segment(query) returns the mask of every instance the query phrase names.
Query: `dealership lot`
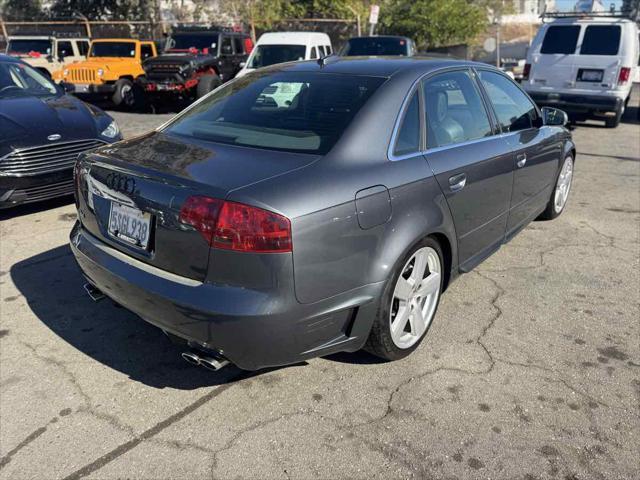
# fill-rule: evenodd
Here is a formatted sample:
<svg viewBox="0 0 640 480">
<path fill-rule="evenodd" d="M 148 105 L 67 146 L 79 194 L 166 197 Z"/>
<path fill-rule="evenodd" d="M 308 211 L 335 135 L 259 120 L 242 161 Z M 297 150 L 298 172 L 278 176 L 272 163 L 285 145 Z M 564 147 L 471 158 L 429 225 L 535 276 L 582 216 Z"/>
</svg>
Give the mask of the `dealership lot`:
<svg viewBox="0 0 640 480">
<path fill-rule="evenodd" d="M 215 373 L 188 365 L 162 333 L 108 300 L 95 303 L 82 291 L 83 282 L 67 244 L 76 209 L 68 199 L 1 213 L 0 298 L 0 478 L 390 478 L 636 478 L 640 451 L 640 126 L 637 119 L 638 91 L 618 129 L 604 129 L 599 122 L 579 126 L 573 131 L 578 150 L 574 187 L 566 212 L 554 222 L 535 222 L 476 270 L 455 282 L 444 296 L 433 327 L 418 351 L 397 363 L 381 363 L 365 353 L 337 355 L 286 368 L 249 373 L 231 367 Z M 165 122 L 171 115 L 114 114 L 127 138 Z"/>
</svg>

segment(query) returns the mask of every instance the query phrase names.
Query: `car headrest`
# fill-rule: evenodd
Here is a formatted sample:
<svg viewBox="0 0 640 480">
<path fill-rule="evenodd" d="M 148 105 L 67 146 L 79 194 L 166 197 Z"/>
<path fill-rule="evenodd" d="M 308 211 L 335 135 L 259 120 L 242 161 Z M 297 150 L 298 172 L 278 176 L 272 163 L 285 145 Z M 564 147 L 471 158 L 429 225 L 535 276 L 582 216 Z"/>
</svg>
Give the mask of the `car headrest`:
<svg viewBox="0 0 640 480">
<path fill-rule="evenodd" d="M 448 96 L 444 90 L 433 90 L 426 93 L 427 101 L 428 111 L 432 116 L 432 120 L 437 122 L 441 122 L 447 117 L 448 113 Z"/>
</svg>

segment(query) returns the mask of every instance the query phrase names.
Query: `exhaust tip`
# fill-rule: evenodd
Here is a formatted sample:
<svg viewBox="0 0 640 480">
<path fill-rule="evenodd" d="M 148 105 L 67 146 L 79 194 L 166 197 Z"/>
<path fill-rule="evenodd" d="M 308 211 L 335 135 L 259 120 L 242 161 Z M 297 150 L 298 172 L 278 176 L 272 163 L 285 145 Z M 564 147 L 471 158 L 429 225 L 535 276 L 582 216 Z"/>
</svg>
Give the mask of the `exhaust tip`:
<svg viewBox="0 0 640 480">
<path fill-rule="evenodd" d="M 184 360 L 191 364 L 196 366 L 200 365 L 200 357 L 197 355 L 191 352 L 183 352 L 181 355 Z"/>
<path fill-rule="evenodd" d="M 187 352 L 183 352 L 181 355 L 184 360 L 193 365 L 198 365 L 212 371 L 217 371 L 221 369 L 230 364 L 229 360 L 222 358 L 218 358 L 201 355 L 192 351 Z"/>
<path fill-rule="evenodd" d="M 90 283 L 86 283 L 82 286 L 92 300 L 95 302 L 97 302 L 105 298 L 105 297 L 104 293 L 94 285 Z"/>
</svg>

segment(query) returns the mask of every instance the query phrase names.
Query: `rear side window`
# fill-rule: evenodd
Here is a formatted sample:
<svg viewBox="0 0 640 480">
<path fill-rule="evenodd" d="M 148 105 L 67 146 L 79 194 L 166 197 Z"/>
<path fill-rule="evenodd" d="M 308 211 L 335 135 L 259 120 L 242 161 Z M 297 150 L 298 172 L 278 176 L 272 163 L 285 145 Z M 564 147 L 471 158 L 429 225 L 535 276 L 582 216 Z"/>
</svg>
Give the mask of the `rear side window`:
<svg viewBox="0 0 640 480">
<path fill-rule="evenodd" d="M 419 97 L 417 93 L 414 93 L 412 98 L 409 103 L 400 127 L 394 149 L 394 155 L 398 156 L 418 152 L 420 149 L 420 116 Z"/>
<path fill-rule="evenodd" d="M 520 88 L 509 79 L 502 75 L 497 73 L 485 71 L 480 71 L 479 75 L 483 85 L 492 104 L 503 132 L 512 132 L 527 129 L 532 127 L 534 121 L 537 117 L 537 112 L 534 105 Z"/>
<path fill-rule="evenodd" d="M 224 54 L 232 54 L 233 52 L 232 45 L 232 41 L 230 37 L 223 37 L 221 45 L 221 53 Z"/>
<path fill-rule="evenodd" d="M 578 25 L 573 26 L 550 26 L 547 30 L 540 51 L 543 54 L 571 54 L 575 53 L 577 42 L 581 27 Z"/>
<path fill-rule="evenodd" d="M 580 51 L 581 55 L 617 55 L 619 50 L 621 35 L 621 28 L 617 25 L 591 25 L 586 28 Z"/>
<path fill-rule="evenodd" d="M 427 80 L 423 85 L 425 102 L 427 133 L 427 146 L 431 148 L 443 146 L 477 139 L 491 135 L 492 131 L 487 113 L 475 83 L 467 71 L 456 71 L 437 75 Z"/>
<path fill-rule="evenodd" d="M 224 144 L 303 153 L 325 154 L 333 147 L 360 109 L 383 82 L 384 78 L 335 74 L 293 73 L 278 73 L 244 78 L 236 82 L 230 82 L 217 90 L 166 127 L 165 132 Z"/>
<path fill-rule="evenodd" d="M 242 38 L 238 37 L 234 37 L 233 40 L 236 54 L 243 54 L 244 52 L 243 43 Z"/>
</svg>

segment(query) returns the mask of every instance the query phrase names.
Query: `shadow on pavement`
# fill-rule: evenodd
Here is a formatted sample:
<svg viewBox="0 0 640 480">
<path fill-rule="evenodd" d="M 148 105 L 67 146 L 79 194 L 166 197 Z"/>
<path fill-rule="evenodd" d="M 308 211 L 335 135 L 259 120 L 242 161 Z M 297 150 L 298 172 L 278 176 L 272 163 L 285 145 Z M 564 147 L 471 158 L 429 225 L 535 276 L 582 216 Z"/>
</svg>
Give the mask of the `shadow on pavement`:
<svg viewBox="0 0 640 480">
<path fill-rule="evenodd" d="M 73 195 L 66 195 L 68 196 L 60 197 L 55 199 L 21 205 L 0 210 L 0 220 L 5 220 L 21 216 L 40 212 L 72 204 L 74 200 Z"/>
<path fill-rule="evenodd" d="M 271 371 L 245 372 L 231 365 L 216 372 L 193 366 L 184 361 L 180 355 L 184 349 L 172 343 L 159 329 L 148 324 L 130 312 L 108 299 L 95 303 L 83 290 L 84 279 L 74 259 L 69 246 L 64 245 L 32 257 L 13 265 L 10 272 L 13 281 L 36 316 L 59 337 L 78 350 L 107 366 L 128 375 L 131 379 L 156 388 L 171 388 L 187 390 L 223 384 Z"/>
</svg>

